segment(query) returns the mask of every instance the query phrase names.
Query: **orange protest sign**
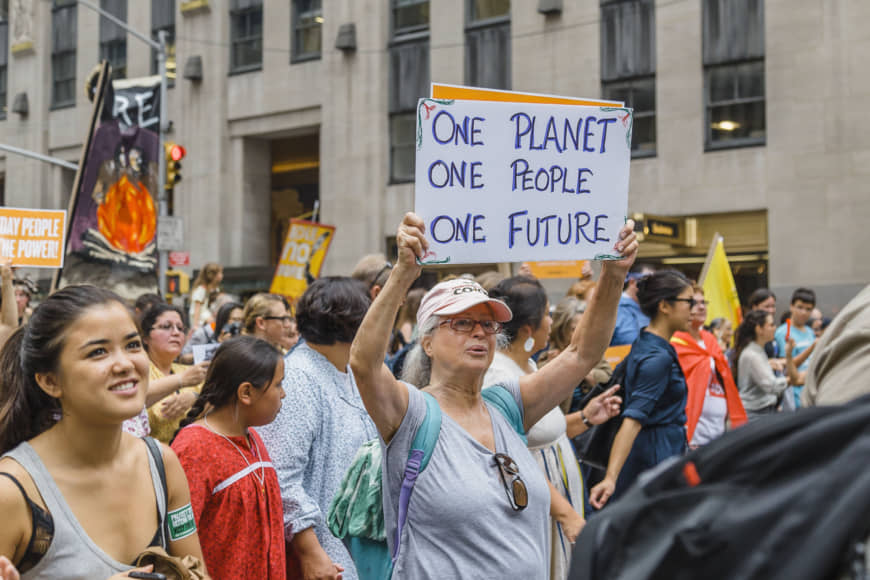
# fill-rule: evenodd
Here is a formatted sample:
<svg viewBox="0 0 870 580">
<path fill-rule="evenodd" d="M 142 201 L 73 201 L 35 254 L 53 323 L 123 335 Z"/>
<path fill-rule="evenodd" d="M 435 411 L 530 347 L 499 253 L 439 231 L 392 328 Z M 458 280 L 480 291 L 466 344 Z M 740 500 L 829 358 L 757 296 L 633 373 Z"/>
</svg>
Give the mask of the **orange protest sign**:
<svg viewBox="0 0 870 580">
<path fill-rule="evenodd" d="M 431 97 L 437 99 L 476 100 L 504 102 L 596 106 L 609 106 L 622 107 L 623 103 L 619 101 L 598 100 L 567 97 L 532 93 L 528 93 L 452 85 L 436 83 L 431 83 Z"/>
<path fill-rule="evenodd" d="M 617 346 L 612 346 L 607 348 L 605 352 L 604 357 L 612 367 L 610 368 L 614 368 L 627 356 L 631 349 L 631 345 L 619 345 Z"/>
<path fill-rule="evenodd" d="M 318 277 L 336 227 L 294 218 L 290 220 L 290 225 L 279 262 L 269 292 L 286 296 L 292 300 L 301 296 L 307 288 L 309 283 Z"/>
<path fill-rule="evenodd" d="M 585 260 L 576 260 L 574 261 L 537 261 L 527 262 L 531 273 L 536 278 L 542 279 L 551 278 L 582 278 L 582 269 L 586 262 Z"/>
<path fill-rule="evenodd" d="M 0 211 L 0 260 L 11 259 L 14 266 L 53 268 L 62 268 L 64 259 L 63 242 L 66 224 L 66 210 L 43 210 L 2 207 Z"/>
</svg>

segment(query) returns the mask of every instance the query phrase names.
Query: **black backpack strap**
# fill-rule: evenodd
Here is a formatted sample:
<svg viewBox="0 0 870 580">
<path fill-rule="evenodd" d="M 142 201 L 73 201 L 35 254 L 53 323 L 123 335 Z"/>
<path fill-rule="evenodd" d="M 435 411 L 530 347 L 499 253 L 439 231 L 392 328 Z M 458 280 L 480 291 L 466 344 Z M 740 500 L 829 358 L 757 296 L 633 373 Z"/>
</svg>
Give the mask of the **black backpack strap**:
<svg viewBox="0 0 870 580">
<path fill-rule="evenodd" d="M 148 448 L 149 452 L 153 458 L 157 468 L 162 487 L 164 500 L 164 509 L 162 514 L 160 514 L 160 526 L 161 544 L 164 549 L 168 549 L 168 542 L 167 513 L 169 509 L 168 502 L 168 491 L 165 467 L 160 444 L 156 439 L 148 436 L 143 438 Z"/>
</svg>

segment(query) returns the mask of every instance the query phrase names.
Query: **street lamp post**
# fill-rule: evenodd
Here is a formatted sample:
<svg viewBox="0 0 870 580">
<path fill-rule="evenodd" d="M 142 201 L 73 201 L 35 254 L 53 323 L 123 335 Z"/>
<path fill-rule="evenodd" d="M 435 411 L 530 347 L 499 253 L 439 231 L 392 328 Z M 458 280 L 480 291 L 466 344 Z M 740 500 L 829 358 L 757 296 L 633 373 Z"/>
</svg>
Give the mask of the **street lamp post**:
<svg viewBox="0 0 870 580">
<path fill-rule="evenodd" d="M 158 31 L 158 42 L 135 30 L 113 15 L 103 10 L 88 0 L 78 0 L 78 3 L 84 5 L 125 30 L 157 51 L 160 76 L 160 109 L 158 157 L 158 230 L 160 218 L 168 217 L 168 199 L 165 187 L 166 173 L 166 161 L 164 151 L 165 138 L 169 126 L 167 108 L 167 95 L 168 79 L 166 66 L 167 54 L 167 30 Z M 158 248 L 158 289 L 165 297 L 166 291 L 166 271 L 168 267 L 168 250 Z"/>
</svg>

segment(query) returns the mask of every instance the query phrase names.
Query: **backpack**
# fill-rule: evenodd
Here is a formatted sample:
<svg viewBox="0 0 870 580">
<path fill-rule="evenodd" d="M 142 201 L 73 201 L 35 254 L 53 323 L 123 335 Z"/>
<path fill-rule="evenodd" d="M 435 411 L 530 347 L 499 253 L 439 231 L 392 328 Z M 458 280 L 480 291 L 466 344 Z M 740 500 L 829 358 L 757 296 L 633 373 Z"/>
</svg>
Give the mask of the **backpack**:
<svg viewBox="0 0 870 580">
<path fill-rule="evenodd" d="M 863 552 L 870 522 L 870 395 L 839 407 L 815 407 L 768 417 L 736 429 L 685 456 L 672 459 L 647 472 L 623 496 L 590 519 L 577 540 L 569 580 L 610 579 L 698 579 L 783 580 L 846 577 L 868 577 Z"/>
<path fill-rule="evenodd" d="M 599 425 L 594 425 L 583 433 L 574 437 L 572 441 L 578 461 L 590 468 L 585 483 L 591 488 L 603 479 L 606 471 L 613 441 L 622 423 L 622 415 L 618 415 Z M 590 400 L 615 385 L 620 385 L 617 395 L 625 400 L 625 388 L 626 368 L 631 352 L 616 366 L 609 381 L 595 386 L 585 395 L 580 403 L 579 408 L 583 409 Z"/>
<path fill-rule="evenodd" d="M 389 549 L 386 538 L 382 499 L 382 451 L 379 439 L 370 440 L 361 446 L 337 490 L 328 510 L 327 523 L 332 534 L 343 540 L 354 561 L 360 580 L 385 580 L 391 577 L 393 566 L 400 553 L 402 531 L 407 519 L 408 507 L 416 480 L 428 464 L 440 434 L 441 422 L 441 409 L 432 394 L 423 392 L 426 403 L 426 414 L 412 442 L 405 468 L 403 481 L 399 496 L 398 517 L 393 553 Z M 482 397 L 498 409 L 526 442 L 522 414 L 511 393 L 499 385 L 482 390 Z"/>
</svg>

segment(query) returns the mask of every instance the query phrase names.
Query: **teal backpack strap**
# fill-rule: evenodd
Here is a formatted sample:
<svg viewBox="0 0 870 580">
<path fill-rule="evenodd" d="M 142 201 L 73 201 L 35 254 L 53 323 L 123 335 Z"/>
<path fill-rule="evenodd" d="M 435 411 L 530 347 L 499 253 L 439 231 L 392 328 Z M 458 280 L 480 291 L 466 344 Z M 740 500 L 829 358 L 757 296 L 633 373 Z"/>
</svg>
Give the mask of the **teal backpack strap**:
<svg viewBox="0 0 870 580">
<path fill-rule="evenodd" d="M 430 393 L 423 392 L 427 407 L 426 415 L 412 442 L 411 451 L 416 450 L 423 450 L 423 455 L 420 464 L 419 472 L 422 472 L 426 467 L 434 450 L 436 444 L 440 433 L 441 421 L 442 420 L 440 407 L 434 397 Z"/>
<path fill-rule="evenodd" d="M 399 502 L 397 516 L 397 525 L 392 556 L 392 564 L 398 558 L 403 527 L 406 522 L 410 498 L 418 476 L 426 467 L 437 443 L 440 432 L 442 417 L 440 407 L 435 399 L 431 394 L 423 392 L 427 407 L 424 419 L 413 439 L 405 469 L 403 481 L 399 494 Z"/>
<path fill-rule="evenodd" d="M 481 394 L 484 400 L 499 410 L 523 441 L 526 445 L 528 442 L 523 423 L 523 414 L 514 397 L 507 389 L 500 385 L 495 385 L 482 390 Z"/>
</svg>

